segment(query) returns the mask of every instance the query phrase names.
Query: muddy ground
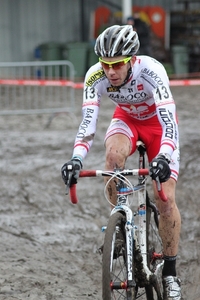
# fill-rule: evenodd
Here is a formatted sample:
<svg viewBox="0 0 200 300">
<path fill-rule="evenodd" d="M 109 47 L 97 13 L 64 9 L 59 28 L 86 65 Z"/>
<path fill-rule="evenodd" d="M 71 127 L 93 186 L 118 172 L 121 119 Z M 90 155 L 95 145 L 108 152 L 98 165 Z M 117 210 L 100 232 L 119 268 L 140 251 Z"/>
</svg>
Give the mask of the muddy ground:
<svg viewBox="0 0 200 300">
<path fill-rule="evenodd" d="M 72 205 L 65 193 L 65 187 L 61 179 L 60 172 L 61 165 L 71 157 L 73 142 L 81 116 L 82 90 L 76 90 L 76 107 L 75 116 L 62 114 L 54 118 L 49 127 L 45 129 L 49 115 L 19 116 L 0 117 L 0 171 L 1 175 L 0 186 L 0 300 L 8 299 L 53 300 L 76 300 L 101 299 L 101 256 L 95 252 L 103 240 L 101 226 L 106 224 L 110 209 L 102 193 L 104 185 L 102 179 L 80 179 L 78 185 L 79 205 Z M 200 104 L 199 87 L 173 87 L 172 91 L 177 104 L 180 128 L 181 154 L 181 164 L 180 175 L 177 187 L 177 201 L 182 217 L 182 227 L 180 249 L 177 264 L 178 275 L 181 277 L 184 300 L 200 300 L 200 213 L 199 206 L 200 184 Z M 104 167 L 104 154 L 103 139 L 114 105 L 104 98 L 101 109 L 97 132 L 94 144 L 84 163 L 84 169 L 95 168 L 100 169 Z"/>
</svg>

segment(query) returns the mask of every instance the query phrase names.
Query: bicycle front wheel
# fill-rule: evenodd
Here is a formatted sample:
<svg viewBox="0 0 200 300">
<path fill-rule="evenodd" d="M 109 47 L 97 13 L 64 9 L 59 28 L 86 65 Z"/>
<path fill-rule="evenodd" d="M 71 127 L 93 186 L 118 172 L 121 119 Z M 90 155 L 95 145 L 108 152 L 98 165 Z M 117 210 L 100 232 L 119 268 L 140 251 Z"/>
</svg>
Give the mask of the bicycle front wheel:
<svg viewBox="0 0 200 300">
<path fill-rule="evenodd" d="M 159 233 L 158 226 L 159 228 L 159 214 L 157 209 L 154 203 L 152 203 L 147 193 L 147 224 L 146 222 L 147 228 L 147 244 L 148 260 L 148 264 L 149 268 L 155 276 L 155 279 L 150 286 L 147 286 L 146 289 L 147 300 L 153 300 L 155 299 L 162 300 L 163 289 L 162 284 L 162 274 L 163 258 L 162 249 L 163 251 L 162 242 Z"/>
<path fill-rule="evenodd" d="M 119 299 L 134 300 L 136 299 L 136 295 L 135 286 L 128 286 L 127 273 L 127 256 L 126 243 L 125 224 L 126 220 L 124 215 L 120 212 L 115 212 L 109 219 L 105 235 L 103 250 L 102 275 L 102 290 L 103 300 Z"/>
</svg>

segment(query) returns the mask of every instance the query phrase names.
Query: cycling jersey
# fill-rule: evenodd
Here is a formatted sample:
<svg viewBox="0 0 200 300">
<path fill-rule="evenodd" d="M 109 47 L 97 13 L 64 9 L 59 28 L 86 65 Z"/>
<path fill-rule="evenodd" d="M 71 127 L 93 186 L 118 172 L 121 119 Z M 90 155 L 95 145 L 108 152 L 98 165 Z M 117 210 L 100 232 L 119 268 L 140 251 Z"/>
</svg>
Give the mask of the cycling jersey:
<svg viewBox="0 0 200 300">
<path fill-rule="evenodd" d="M 128 80 L 123 86 L 119 87 L 112 86 L 106 76 L 100 63 L 98 63 L 91 67 L 86 74 L 84 82 L 83 103 L 82 109 L 83 115 L 83 119 L 79 127 L 75 142 L 73 156 L 80 156 L 84 158 L 91 147 L 96 130 L 96 126 L 98 118 L 98 114 L 102 95 L 106 95 L 117 107 L 114 114 L 114 119 L 111 123 L 111 126 L 116 119 L 126 122 L 127 117 L 127 124 L 134 124 L 139 128 L 147 128 L 151 129 L 151 127 L 160 129 L 160 146 L 159 153 L 166 153 L 171 156 L 174 151 L 178 146 L 178 129 L 175 104 L 170 90 L 168 77 L 164 68 L 158 61 L 148 56 L 138 56 L 132 68 L 130 76 Z M 125 134 L 129 135 L 128 130 L 124 130 L 122 124 L 119 130 L 126 132 Z M 107 136 L 112 135 L 112 129 L 107 132 Z M 119 118 L 122 113 L 123 118 Z"/>
</svg>

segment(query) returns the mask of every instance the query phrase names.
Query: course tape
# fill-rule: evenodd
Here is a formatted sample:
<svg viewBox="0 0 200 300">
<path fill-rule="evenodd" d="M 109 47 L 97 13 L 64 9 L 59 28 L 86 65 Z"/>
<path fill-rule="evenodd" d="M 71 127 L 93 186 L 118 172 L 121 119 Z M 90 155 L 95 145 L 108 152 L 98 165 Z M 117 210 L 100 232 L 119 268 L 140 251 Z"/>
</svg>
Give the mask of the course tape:
<svg viewBox="0 0 200 300">
<path fill-rule="evenodd" d="M 66 86 L 71 87 L 77 89 L 82 89 L 84 85 L 83 82 L 74 82 L 67 80 L 39 80 L 19 79 L 21 80 L 15 79 L 0 79 L 0 85 L 12 85 L 35 86 Z M 200 85 L 200 79 L 185 79 L 181 80 L 170 80 L 170 86 L 191 86 Z"/>
<path fill-rule="evenodd" d="M 32 86 L 66 86 L 76 88 L 83 88 L 83 83 L 77 83 L 67 80 L 41 80 L 23 79 L 0 79 L 0 85 L 7 85 Z"/>
<path fill-rule="evenodd" d="M 170 80 L 170 85 L 173 86 L 191 86 L 200 85 L 200 79 L 185 79 L 183 80 Z"/>
</svg>

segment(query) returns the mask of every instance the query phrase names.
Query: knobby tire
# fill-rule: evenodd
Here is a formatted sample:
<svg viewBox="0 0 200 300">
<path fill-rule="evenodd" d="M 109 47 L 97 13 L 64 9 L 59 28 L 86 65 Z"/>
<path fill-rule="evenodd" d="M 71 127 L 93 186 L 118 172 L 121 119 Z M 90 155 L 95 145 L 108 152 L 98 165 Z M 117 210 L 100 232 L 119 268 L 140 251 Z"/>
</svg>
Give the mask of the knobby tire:
<svg viewBox="0 0 200 300">
<path fill-rule="evenodd" d="M 126 246 L 125 223 L 125 217 L 121 212 L 117 212 L 110 216 L 107 227 L 105 235 L 103 250 L 102 267 L 102 292 L 103 300 L 115 300 L 119 299 L 134 300 L 136 299 L 136 292 L 135 287 L 121 289 L 121 288 L 116 289 L 111 288 L 111 281 L 113 285 L 119 285 L 120 282 L 127 282 L 127 261 Z M 115 241 L 116 235 L 116 227 L 117 229 L 117 241 Z"/>
</svg>

